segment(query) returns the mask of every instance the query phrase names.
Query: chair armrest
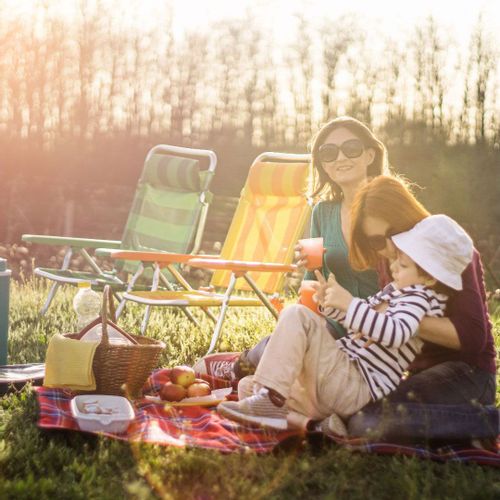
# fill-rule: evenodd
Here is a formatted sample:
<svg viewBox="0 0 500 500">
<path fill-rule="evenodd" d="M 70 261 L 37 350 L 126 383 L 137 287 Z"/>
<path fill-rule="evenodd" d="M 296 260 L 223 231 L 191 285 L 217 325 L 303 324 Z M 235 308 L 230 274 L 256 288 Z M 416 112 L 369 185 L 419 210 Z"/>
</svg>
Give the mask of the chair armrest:
<svg viewBox="0 0 500 500">
<path fill-rule="evenodd" d="M 82 238 L 58 236 L 38 235 L 24 234 L 22 236 L 22 240 L 27 242 L 50 245 L 68 246 L 82 248 L 97 248 L 102 247 L 119 249 L 122 241 L 116 240 L 103 240 Z"/>
<path fill-rule="evenodd" d="M 111 258 L 112 257 L 112 253 L 117 251 L 117 248 L 109 247 L 102 248 L 100 247 L 95 249 L 95 255 L 99 257 L 107 258 Z"/>
<path fill-rule="evenodd" d="M 244 261 L 204 258 L 200 259 L 197 255 L 186 262 L 189 266 L 203 268 L 218 270 L 230 270 L 238 273 L 254 271 L 265 272 L 291 272 L 297 270 L 297 265 L 293 264 L 271 263 Z"/>
<path fill-rule="evenodd" d="M 109 251 L 106 255 L 114 259 L 139 261 L 146 262 L 156 262 L 161 264 L 180 263 L 184 263 L 195 257 L 201 260 L 207 259 L 217 260 L 217 256 L 210 255 L 204 256 L 205 255 L 182 254 L 163 252 L 153 252 L 131 251 L 123 251 L 119 250 L 117 251 Z M 102 255 L 100 252 L 108 249 L 99 249 L 96 251 L 97 255 Z"/>
</svg>

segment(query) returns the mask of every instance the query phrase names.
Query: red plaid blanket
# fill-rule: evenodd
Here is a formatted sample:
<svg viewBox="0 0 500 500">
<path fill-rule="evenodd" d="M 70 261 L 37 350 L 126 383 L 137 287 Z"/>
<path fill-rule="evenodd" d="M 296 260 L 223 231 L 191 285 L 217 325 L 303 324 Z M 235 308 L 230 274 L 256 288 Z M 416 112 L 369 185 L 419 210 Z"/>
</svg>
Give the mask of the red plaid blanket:
<svg viewBox="0 0 500 500">
<path fill-rule="evenodd" d="M 269 452 L 285 440 L 294 436 L 300 436 L 298 432 L 278 432 L 266 429 L 244 426 L 219 416 L 212 408 L 194 407 L 170 407 L 150 401 L 145 398 L 134 402 L 136 417 L 124 434 L 102 433 L 108 437 L 135 442 L 145 442 L 182 447 L 188 446 L 230 452 L 240 452 L 251 451 L 259 453 Z M 451 446 L 431 450 L 427 448 L 386 443 L 371 443 L 361 438 L 336 438 L 335 443 L 354 451 L 391 455 L 414 456 L 443 462 L 448 461 L 469 462 L 496 467 L 500 467 L 500 454 L 478 449 L 467 449 Z M 38 426 L 42 428 L 79 430 L 77 423 L 71 415 L 70 404 L 73 394 L 68 391 L 36 387 L 40 411 L 39 415 Z M 157 395 L 160 388 L 165 381 L 165 370 L 157 370 L 148 380 L 144 388 L 144 394 Z M 213 388 L 227 387 L 231 385 L 229 381 L 205 375 L 200 376 L 210 382 Z"/>
<path fill-rule="evenodd" d="M 136 417 L 125 433 L 102 433 L 108 437 L 135 442 L 144 442 L 182 447 L 187 446 L 218 450 L 223 452 L 252 451 L 261 453 L 270 451 L 283 440 L 297 433 L 291 432 L 277 432 L 266 429 L 243 426 L 220 416 L 213 409 L 198 406 L 188 407 L 175 407 L 157 403 L 144 398 L 134 402 Z M 69 391 L 40 387 L 36 389 L 40 411 L 39 415 L 38 426 L 42 428 L 79 430 L 77 422 L 72 416 L 69 403 L 74 395 Z M 144 394 L 157 396 L 160 388 L 166 382 L 164 370 L 158 370 L 151 375 L 144 388 Z M 200 376 L 211 383 L 212 388 L 230 387 L 230 382 L 205 375 Z"/>
</svg>

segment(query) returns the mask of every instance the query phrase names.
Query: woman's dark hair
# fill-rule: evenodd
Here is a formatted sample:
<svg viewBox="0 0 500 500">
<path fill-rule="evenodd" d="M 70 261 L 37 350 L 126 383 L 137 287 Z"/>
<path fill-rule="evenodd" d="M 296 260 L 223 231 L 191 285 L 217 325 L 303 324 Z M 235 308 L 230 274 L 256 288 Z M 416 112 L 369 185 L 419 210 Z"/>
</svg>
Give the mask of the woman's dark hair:
<svg viewBox="0 0 500 500">
<path fill-rule="evenodd" d="M 330 195 L 331 199 L 336 200 L 342 199 L 342 191 L 339 185 L 331 180 L 327 173 L 325 172 L 319 159 L 319 147 L 323 145 L 325 140 L 334 129 L 341 128 L 347 129 L 357 136 L 362 142 L 365 148 L 372 148 L 375 152 L 375 156 L 373 161 L 368 167 L 367 172 L 367 176 L 371 178 L 388 173 L 387 151 L 384 144 L 380 141 L 366 125 L 354 118 L 347 116 L 342 116 L 334 119 L 325 124 L 312 139 L 311 154 L 312 152 L 312 163 L 317 175 L 315 181 L 315 187 L 313 195 L 315 196 L 326 190 L 327 185 L 330 189 Z"/>
</svg>

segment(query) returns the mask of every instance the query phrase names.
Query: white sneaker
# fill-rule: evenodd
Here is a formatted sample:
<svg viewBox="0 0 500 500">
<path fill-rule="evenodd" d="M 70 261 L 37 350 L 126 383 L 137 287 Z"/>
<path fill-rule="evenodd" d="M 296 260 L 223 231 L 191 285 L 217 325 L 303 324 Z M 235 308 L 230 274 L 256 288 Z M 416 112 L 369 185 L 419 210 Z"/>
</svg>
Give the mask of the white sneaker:
<svg viewBox="0 0 500 500">
<path fill-rule="evenodd" d="M 285 406 L 281 407 L 276 406 L 271 400 L 269 396 L 269 390 L 266 388 L 261 388 L 257 394 L 246 398 L 238 402 L 228 401 L 222 402 L 217 406 L 217 410 L 221 415 L 244 424 L 257 425 L 271 428 L 279 430 L 287 430 L 287 418 L 288 411 Z"/>
<path fill-rule="evenodd" d="M 238 400 L 240 401 L 255 394 L 259 390 L 254 390 L 254 379 L 253 375 L 249 375 L 239 380 L 237 389 L 238 393 Z"/>
<path fill-rule="evenodd" d="M 325 435 L 337 437 L 346 437 L 348 434 L 347 429 L 342 419 L 336 414 L 333 414 L 319 422 L 316 427 L 316 430 L 324 433 Z"/>
</svg>

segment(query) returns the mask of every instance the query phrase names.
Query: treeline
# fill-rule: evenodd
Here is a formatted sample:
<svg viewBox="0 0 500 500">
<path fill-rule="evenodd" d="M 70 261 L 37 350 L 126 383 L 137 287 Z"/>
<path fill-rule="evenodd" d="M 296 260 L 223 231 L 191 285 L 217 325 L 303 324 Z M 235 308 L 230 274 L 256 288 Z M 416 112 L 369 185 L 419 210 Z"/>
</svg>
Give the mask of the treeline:
<svg viewBox="0 0 500 500">
<path fill-rule="evenodd" d="M 8 196 L 10 184 L 35 176 L 68 183 L 68 191 L 77 199 L 81 182 L 135 184 L 147 149 L 158 142 L 215 149 L 220 160 L 216 191 L 237 195 L 252 157 L 262 150 L 305 151 L 312 135 L 325 120 L 346 113 L 368 122 L 388 144 L 392 163 L 428 189 L 421 194 L 430 206 L 478 219 L 483 229 L 499 223 L 499 193 L 500 92 L 495 35 L 487 32 L 479 16 L 465 53 L 432 17 L 415 26 L 404 41 L 377 32 L 352 16 L 326 18 L 319 24 L 313 24 L 305 14 L 296 16 L 296 37 L 285 46 L 279 44 L 272 31 L 249 13 L 241 19 L 224 20 L 176 37 L 175 21 L 169 1 L 156 3 L 154 24 L 134 23 L 144 8 L 140 0 L 127 2 L 127 10 L 119 0 L 31 0 L 29 13 L 16 7 L 16 2 L 0 2 L 0 164 L 4 194 L 0 206 L 5 217 L 15 200 Z"/>
</svg>

